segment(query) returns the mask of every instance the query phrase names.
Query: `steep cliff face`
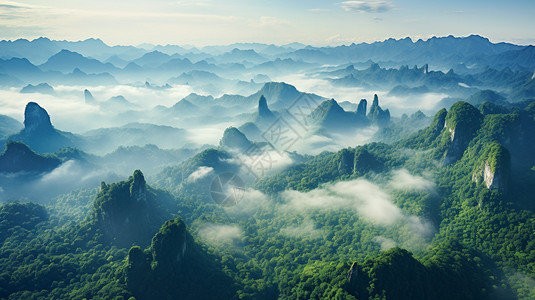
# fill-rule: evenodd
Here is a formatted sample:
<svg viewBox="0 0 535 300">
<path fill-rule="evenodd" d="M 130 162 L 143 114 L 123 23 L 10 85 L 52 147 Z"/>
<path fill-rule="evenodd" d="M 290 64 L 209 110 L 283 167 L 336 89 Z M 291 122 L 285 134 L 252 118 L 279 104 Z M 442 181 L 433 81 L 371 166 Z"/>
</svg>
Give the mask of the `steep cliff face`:
<svg viewBox="0 0 535 300">
<path fill-rule="evenodd" d="M 142 299 L 148 299 L 159 293 L 166 295 L 173 294 L 160 289 L 157 291 L 149 291 L 151 286 L 156 286 L 161 285 L 164 290 L 168 290 L 171 286 L 167 286 L 164 282 L 172 281 L 172 279 L 179 279 L 180 275 L 189 271 L 187 262 L 183 261 L 187 254 L 188 248 L 196 249 L 193 240 L 187 231 L 185 223 L 179 217 L 165 222 L 154 236 L 150 247 L 145 252 L 138 246 L 132 247 L 129 251 L 125 268 L 126 282 L 128 289 Z M 174 286 L 181 285 L 181 282 L 175 282 Z M 195 252 L 190 254 L 195 257 Z"/>
<path fill-rule="evenodd" d="M 447 110 L 443 108 L 435 114 L 434 118 L 430 126 L 435 134 L 434 138 L 435 137 L 441 132 L 445 125 L 445 122 L 447 114 Z"/>
<path fill-rule="evenodd" d="M 262 128 L 268 127 L 276 121 L 276 117 L 272 111 L 268 107 L 266 98 L 262 95 L 259 100 L 258 109 L 257 115 L 255 119 L 255 123 Z"/>
<path fill-rule="evenodd" d="M 511 170 L 511 157 L 508 150 L 504 146 L 497 142 L 494 142 L 489 144 L 485 147 L 479 160 L 477 168 L 472 177 L 473 181 L 485 184 L 486 188 L 490 190 L 497 190 L 501 192 L 507 192 Z"/>
<path fill-rule="evenodd" d="M 387 126 L 390 122 L 390 113 L 388 109 L 384 110 L 379 106 L 379 102 L 378 97 L 375 93 L 374 97 L 374 101 L 373 99 L 372 105 L 368 114 L 368 118 L 371 122 L 373 124 L 383 127 L 383 126 Z"/>
<path fill-rule="evenodd" d="M 174 207 L 171 196 L 165 193 L 153 190 L 147 186 L 142 171 L 136 170 L 128 180 L 111 184 L 109 185 L 103 182 L 99 193 L 93 204 L 94 208 L 93 220 L 96 226 L 101 229 L 107 238 L 116 244 L 124 246 L 134 243 L 141 244 L 146 244 L 157 230 L 161 223 L 170 216 L 170 213 Z"/>
<path fill-rule="evenodd" d="M 505 183 L 504 185 L 505 180 L 503 174 L 503 170 L 500 169 L 498 170 L 493 171 L 488 162 L 486 162 L 484 168 L 484 176 L 483 176 L 485 184 L 488 189 L 497 189 L 501 190 L 505 189 Z"/>
<path fill-rule="evenodd" d="M 356 113 L 358 118 L 366 118 L 367 106 L 367 100 L 365 99 L 361 99 L 358 105 Z"/>
<path fill-rule="evenodd" d="M 338 103 L 336 100 L 332 99 L 323 102 L 311 113 L 307 117 L 308 122 L 317 127 L 318 131 L 329 134 L 351 133 L 354 130 L 368 126 L 370 122 L 363 113 L 362 108 L 365 114 L 365 104 L 361 101 L 360 109 L 358 113 L 345 111 Z"/>
<path fill-rule="evenodd" d="M 348 149 L 344 149 L 339 152 L 337 156 L 338 164 L 338 171 L 339 171 L 341 175 L 351 175 L 354 171 L 354 158 L 355 156 L 353 152 Z"/>
<path fill-rule="evenodd" d="M 74 146 L 78 142 L 74 135 L 56 130 L 52 125 L 49 115 L 46 110 L 34 102 L 29 102 L 26 106 L 24 116 L 24 128 L 17 134 L 8 137 L 8 140 L 20 141 L 28 145 L 33 150 L 39 153 L 54 152 L 63 147 Z"/>
<path fill-rule="evenodd" d="M 132 177 L 133 179 L 132 183 L 130 187 L 130 197 L 136 201 L 137 202 L 143 202 L 147 201 L 147 187 L 146 182 L 142 173 L 140 170 L 136 170 L 133 175 Z"/>
<path fill-rule="evenodd" d="M 198 245 L 188 231 L 184 222 L 179 217 L 165 222 L 154 236 L 150 247 L 144 251 L 139 247 L 135 246 L 130 249 L 126 263 L 124 267 L 127 287 L 137 299 L 232 299 L 235 294 L 232 279 L 221 271 L 222 267 L 215 262 L 211 256 L 207 254 L 203 248 Z"/>
<path fill-rule="evenodd" d="M 85 103 L 91 105 L 96 105 L 97 103 L 97 102 L 90 91 L 87 89 L 84 90 L 84 95 Z"/>
<path fill-rule="evenodd" d="M 29 134 L 36 132 L 43 132 L 52 131 L 53 129 L 49 116 L 45 109 L 44 109 L 34 102 L 29 102 L 26 106 L 24 116 L 25 116 L 24 123 L 25 128 L 24 131 Z"/>
<path fill-rule="evenodd" d="M 447 135 L 449 136 L 449 140 L 447 143 L 447 149 L 444 154 L 442 164 L 446 166 L 454 163 L 461 158 L 465 150 L 479 128 L 480 128 L 482 120 L 482 115 L 476 108 L 466 102 L 461 101 L 454 104 L 446 115 L 444 127 L 447 129 Z"/>
<path fill-rule="evenodd" d="M 167 221 L 153 238 L 151 247 L 153 260 L 159 264 L 161 268 L 166 268 L 180 264 L 187 250 L 187 235 L 186 226 L 181 219 L 174 219 L 176 220 Z"/>
</svg>

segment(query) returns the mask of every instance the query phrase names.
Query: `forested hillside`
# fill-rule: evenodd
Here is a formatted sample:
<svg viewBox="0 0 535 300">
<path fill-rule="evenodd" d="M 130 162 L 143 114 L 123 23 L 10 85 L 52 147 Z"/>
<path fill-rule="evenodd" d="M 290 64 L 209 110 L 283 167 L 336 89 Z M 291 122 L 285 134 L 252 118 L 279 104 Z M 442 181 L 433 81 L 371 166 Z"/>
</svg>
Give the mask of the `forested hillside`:
<svg viewBox="0 0 535 300">
<path fill-rule="evenodd" d="M 235 206 L 219 206 L 210 199 L 210 177 L 206 174 L 238 171 L 231 153 L 221 148 L 205 150 L 176 167 L 166 169 L 146 181 L 141 171 L 136 171 L 127 180 L 114 183 L 102 183 L 99 189 L 79 189 L 42 204 L 16 202 L 3 204 L 0 209 L 0 298 L 49 298 L 68 299 L 130 297 L 138 299 L 171 298 L 278 299 L 531 299 L 535 294 L 535 216 L 534 210 L 535 152 L 535 102 L 504 107 L 488 103 L 475 107 L 465 102 L 457 102 L 449 110 L 439 110 L 430 125 L 409 137 L 389 144 L 373 143 L 315 156 L 301 156 L 299 161 L 288 168 L 248 183 L 242 190 L 243 196 Z M 22 143 L 8 144 L 4 157 L 16 147 L 25 147 Z M 38 160 L 52 159 L 29 153 Z"/>
</svg>

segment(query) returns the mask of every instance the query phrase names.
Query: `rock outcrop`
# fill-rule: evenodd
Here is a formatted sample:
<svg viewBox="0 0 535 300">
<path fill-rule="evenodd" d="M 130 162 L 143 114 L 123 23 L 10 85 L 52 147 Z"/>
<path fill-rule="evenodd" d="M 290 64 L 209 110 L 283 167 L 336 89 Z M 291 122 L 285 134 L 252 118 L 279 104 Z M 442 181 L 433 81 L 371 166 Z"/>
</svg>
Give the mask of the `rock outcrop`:
<svg viewBox="0 0 535 300">
<path fill-rule="evenodd" d="M 267 127 L 274 123 L 276 119 L 276 117 L 272 111 L 268 107 L 266 98 L 262 95 L 259 100 L 258 106 L 258 110 L 257 115 L 255 119 L 255 123 L 259 125 L 261 127 Z"/>
<path fill-rule="evenodd" d="M 252 146 L 252 142 L 241 132 L 237 128 L 233 127 L 229 127 L 224 131 L 222 139 L 220 141 L 220 146 L 224 148 L 237 150 L 244 151 L 248 149 Z"/>
<path fill-rule="evenodd" d="M 365 99 L 361 99 L 358 105 L 358 107 L 356 113 L 357 117 L 362 118 L 366 118 L 367 106 L 367 100 Z"/>
<path fill-rule="evenodd" d="M 350 175 L 354 174 L 358 176 L 361 176 L 369 172 L 381 172 L 384 168 L 384 163 L 381 162 L 381 160 L 370 153 L 363 147 L 358 147 L 355 149 L 343 149 L 336 154 L 335 160 L 337 164 L 337 168 L 341 176 L 342 175 Z"/>
<path fill-rule="evenodd" d="M 473 106 L 466 102 L 459 101 L 452 106 L 445 119 L 445 127 L 449 136 L 448 145 L 443 157 L 442 163 L 443 167 L 454 163 L 461 158 L 466 148 L 480 127 L 483 118 L 480 112 Z"/>
<path fill-rule="evenodd" d="M 131 245 L 133 243 L 142 244 L 146 244 L 158 229 L 160 225 L 170 216 L 170 212 L 175 207 L 172 201 L 172 197 L 166 193 L 150 189 L 147 185 L 141 171 L 137 170 L 127 180 L 110 184 L 102 183 L 99 193 L 93 204 L 93 221 L 97 227 L 101 229 L 106 237 L 112 242 L 121 246 Z"/>
<path fill-rule="evenodd" d="M 153 260 L 163 267 L 171 267 L 180 264 L 187 250 L 187 235 L 186 226 L 181 219 L 175 219 L 166 222 L 157 234 L 153 237 L 151 247 Z"/>
<path fill-rule="evenodd" d="M 379 106 L 379 102 L 377 94 L 376 95 L 375 93 L 374 98 L 372 105 L 368 114 L 368 118 L 372 123 L 381 127 L 387 126 L 390 122 L 390 113 L 388 109 L 384 110 Z"/>
<path fill-rule="evenodd" d="M 501 192 L 507 192 L 511 170 L 511 157 L 508 150 L 502 145 L 497 142 L 493 142 L 485 147 L 481 156 L 478 169 L 474 173 L 472 179 L 476 182 L 483 182 L 488 190 L 497 190 Z"/>
<path fill-rule="evenodd" d="M 341 175 L 351 175 L 354 171 L 354 153 L 348 149 L 343 149 L 338 153 L 337 157 L 338 163 L 338 169 Z"/>
<path fill-rule="evenodd" d="M 84 91 L 84 95 L 85 103 L 91 105 L 96 105 L 97 103 L 95 99 L 91 93 L 88 89 L 85 89 Z"/>
<path fill-rule="evenodd" d="M 56 130 L 52 125 L 50 118 L 47 111 L 34 102 L 29 102 L 26 106 L 24 116 L 24 128 L 18 133 L 7 138 L 7 140 L 11 140 L 23 142 L 33 150 L 39 153 L 54 152 L 63 147 L 71 146 L 75 146 L 77 138 L 72 134 Z"/>
<path fill-rule="evenodd" d="M 45 109 L 44 109 L 34 102 L 29 102 L 26 106 L 24 114 L 25 117 L 24 122 L 25 127 L 23 131 L 27 134 L 31 134 L 37 132 L 43 133 L 55 131 L 51 123 L 50 117 Z"/>
<path fill-rule="evenodd" d="M 222 267 L 201 247 L 196 243 L 188 231 L 184 221 L 180 217 L 166 221 L 152 239 L 151 246 L 144 251 L 139 246 L 135 246 L 130 249 L 127 260 L 124 266 L 126 285 L 128 290 L 138 299 L 225 299 L 232 299 L 236 294 L 236 289 L 231 278 L 221 271 Z"/>
<path fill-rule="evenodd" d="M 353 130 L 364 127 L 369 125 L 369 121 L 366 117 L 362 118 L 355 112 L 347 112 L 333 99 L 322 102 L 311 114 L 307 116 L 308 123 L 318 127 L 319 132 L 328 133 L 351 133 Z"/>
</svg>

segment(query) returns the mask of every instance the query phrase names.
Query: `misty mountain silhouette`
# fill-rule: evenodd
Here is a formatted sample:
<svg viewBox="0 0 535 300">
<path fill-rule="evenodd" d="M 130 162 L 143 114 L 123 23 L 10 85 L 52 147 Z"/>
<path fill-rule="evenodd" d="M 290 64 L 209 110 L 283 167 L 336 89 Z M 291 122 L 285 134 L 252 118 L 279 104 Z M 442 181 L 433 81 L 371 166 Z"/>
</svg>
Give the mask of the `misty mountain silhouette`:
<svg viewBox="0 0 535 300">
<path fill-rule="evenodd" d="M 140 66 L 145 67 L 149 67 L 155 68 L 153 67 L 161 65 L 171 60 L 172 58 L 170 55 L 163 53 L 159 51 L 153 51 L 148 53 L 147 53 L 142 56 L 139 58 L 132 61 L 134 63 Z"/>
<path fill-rule="evenodd" d="M 258 105 L 258 111 L 254 121 L 255 123 L 260 125 L 260 127 L 264 127 L 264 128 L 272 124 L 276 120 L 276 116 L 273 113 L 268 107 L 266 98 L 262 95 L 259 100 Z"/>
<path fill-rule="evenodd" d="M 106 101 L 98 103 L 103 110 L 115 111 L 119 111 L 134 108 L 136 105 L 127 100 L 124 96 L 120 95 L 112 97 Z"/>
<path fill-rule="evenodd" d="M 5 136 L 9 134 L 12 134 L 19 131 L 23 128 L 23 125 L 18 121 L 8 116 L 2 115 L 0 115 L 0 139 Z"/>
<path fill-rule="evenodd" d="M 220 146 L 225 149 L 231 149 L 243 151 L 247 150 L 252 146 L 252 142 L 241 132 L 237 128 L 233 127 L 229 127 L 224 131 L 223 136 L 220 141 Z"/>
<path fill-rule="evenodd" d="M 21 142 L 11 141 L 7 142 L 5 151 L 0 156 L 0 173 L 14 173 L 19 172 L 42 173 L 48 172 L 60 165 L 61 161 L 55 157 L 49 157 L 40 155 L 31 150 L 28 146 Z"/>
<path fill-rule="evenodd" d="M 24 143 L 36 152 L 41 153 L 54 152 L 63 147 L 79 145 L 80 138 L 70 133 L 57 130 L 53 127 L 47 111 L 34 102 L 29 102 L 26 106 L 24 114 L 24 128 L 19 133 L 9 136 L 7 140 L 19 141 Z"/>
<path fill-rule="evenodd" d="M 39 66 L 42 70 L 49 71 L 58 71 L 66 73 L 72 72 L 76 68 L 88 73 L 100 73 L 113 71 L 117 71 L 116 67 L 111 64 L 104 64 L 98 60 L 85 57 L 78 53 L 63 49 L 63 50 L 52 56 L 43 64 Z"/>
<path fill-rule="evenodd" d="M 20 93 L 35 93 L 48 94 L 52 95 L 54 94 L 54 90 L 52 86 L 51 86 L 47 83 L 40 83 L 40 84 L 33 86 L 35 85 L 30 84 L 26 86 L 20 90 Z"/>
<path fill-rule="evenodd" d="M 333 99 L 322 102 L 308 117 L 307 117 L 311 124 L 317 127 L 317 131 L 325 134 L 336 133 L 343 133 L 367 126 L 371 122 L 364 116 L 355 112 L 347 112 Z"/>
</svg>

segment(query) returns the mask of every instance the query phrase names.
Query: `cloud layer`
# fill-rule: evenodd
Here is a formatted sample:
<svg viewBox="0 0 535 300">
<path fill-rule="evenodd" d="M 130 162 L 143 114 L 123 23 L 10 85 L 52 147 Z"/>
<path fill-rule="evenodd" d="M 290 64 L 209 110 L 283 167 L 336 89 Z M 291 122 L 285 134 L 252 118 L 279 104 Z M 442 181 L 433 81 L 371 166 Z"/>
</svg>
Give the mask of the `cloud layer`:
<svg viewBox="0 0 535 300">
<path fill-rule="evenodd" d="M 385 183 L 384 187 L 364 179 L 358 179 L 333 183 L 329 183 L 308 192 L 301 192 L 293 190 L 288 190 L 281 193 L 281 197 L 286 201 L 282 206 L 283 210 L 307 216 L 314 211 L 335 210 L 352 210 L 365 221 L 383 228 L 395 228 L 399 225 L 410 233 L 403 242 L 404 245 L 417 247 L 419 245 L 425 244 L 427 239 L 432 236 L 435 230 L 431 222 L 423 218 L 411 214 L 401 209 L 393 203 L 391 195 L 388 191 L 395 185 L 394 189 L 408 189 L 433 193 L 435 188 L 433 183 L 419 176 L 411 175 L 406 169 L 393 172 L 392 179 Z M 311 222 L 305 223 L 297 227 L 289 227 L 280 231 L 288 235 L 297 235 L 309 231 L 313 232 L 315 230 Z M 396 241 L 381 236 L 374 239 L 379 244 L 383 250 L 396 246 Z"/>
<path fill-rule="evenodd" d="M 420 176 L 416 176 L 411 174 L 405 169 L 396 170 L 392 171 L 392 177 L 390 181 L 390 185 L 395 189 L 402 190 L 408 190 L 427 191 L 433 193 L 435 192 L 436 184 Z"/>
<path fill-rule="evenodd" d="M 199 168 L 189 175 L 186 181 L 192 183 L 196 182 L 196 181 L 212 174 L 214 170 L 212 167 L 200 166 Z"/>
<path fill-rule="evenodd" d="M 353 209 L 363 218 L 378 225 L 391 225 L 403 218 L 404 214 L 400 209 L 392 203 L 390 195 L 383 191 L 378 185 L 363 179 L 357 179 L 355 180 L 339 182 L 334 184 L 326 184 L 321 188 L 315 189 L 309 192 L 302 192 L 291 190 L 282 192 L 282 197 L 288 201 L 288 207 L 297 211 L 305 212 L 309 210 L 330 209 Z"/>
<path fill-rule="evenodd" d="M 281 228 L 280 232 L 285 236 L 289 237 L 300 238 L 308 238 L 315 239 L 323 237 L 324 235 L 322 230 L 316 229 L 314 224 L 310 219 L 305 219 L 302 223 L 296 226 L 295 225 L 291 225 Z"/>
<path fill-rule="evenodd" d="M 362 13 L 381 13 L 386 12 L 390 10 L 394 7 L 393 4 L 387 1 L 345 1 L 341 3 L 342 8 L 347 11 L 356 11 Z"/>
<path fill-rule="evenodd" d="M 200 228 L 199 232 L 199 236 L 203 239 L 210 244 L 214 245 L 223 244 L 233 244 L 239 241 L 243 234 L 242 230 L 238 226 L 234 225 L 226 225 L 220 224 L 206 223 Z"/>
</svg>

